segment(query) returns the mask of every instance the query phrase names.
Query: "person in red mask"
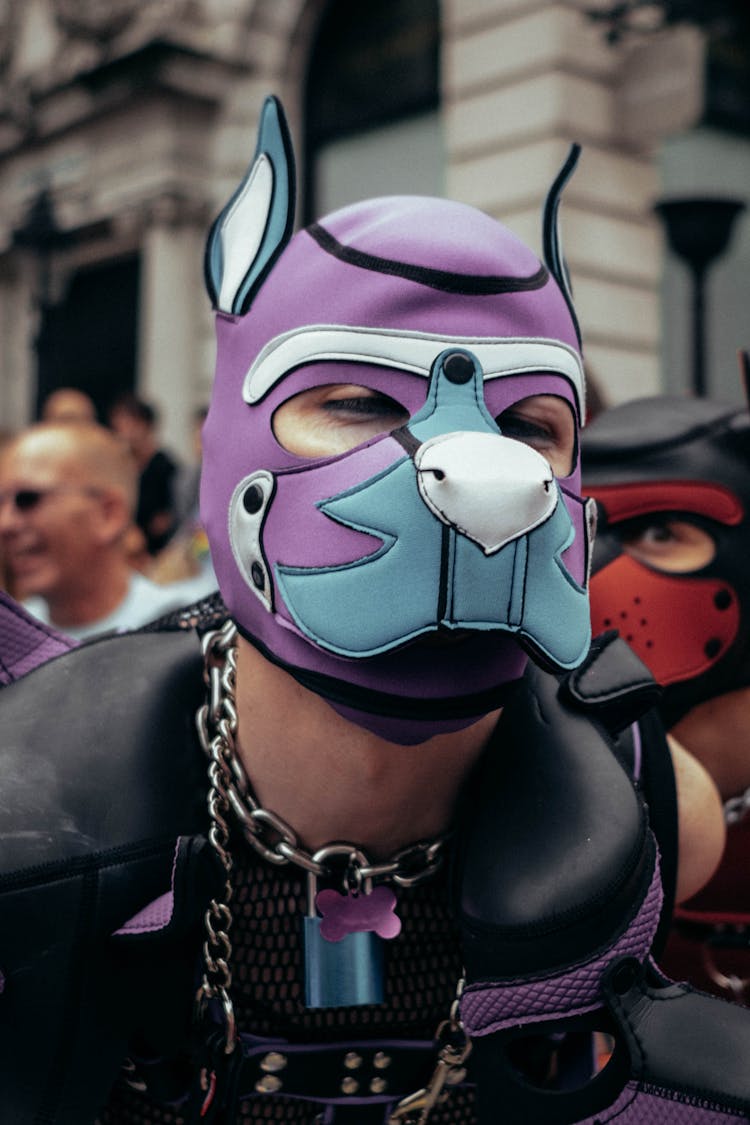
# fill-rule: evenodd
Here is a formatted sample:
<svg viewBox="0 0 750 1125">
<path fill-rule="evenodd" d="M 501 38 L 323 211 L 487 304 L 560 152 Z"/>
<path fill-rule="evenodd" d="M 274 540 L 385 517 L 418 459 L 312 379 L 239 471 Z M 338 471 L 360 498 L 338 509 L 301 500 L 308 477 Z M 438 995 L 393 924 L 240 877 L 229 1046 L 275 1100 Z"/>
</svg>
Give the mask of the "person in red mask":
<svg viewBox="0 0 750 1125">
<path fill-rule="evenodd" d="M 588 428 L 582 442 L 585 491 L 597 499 L 600 513 L 591 584 L 592 627 L 594 634 L 616 628 L 664 686 L 660 712 L 668 729 L 709 771 L 723 798 L 728 843 L 718 872 L 700 893 L 678 906 L 663 961 L 666 970 L 711 992 L 746 1003 L 750 1002 L 750 890 L 745 867 L 750 838 L 750 577 L 747 563 L 750 546 L 750 415 L 747 409 L 711 401 L 662 396 L 631 401 L 603 412 Z"/>
</svg>

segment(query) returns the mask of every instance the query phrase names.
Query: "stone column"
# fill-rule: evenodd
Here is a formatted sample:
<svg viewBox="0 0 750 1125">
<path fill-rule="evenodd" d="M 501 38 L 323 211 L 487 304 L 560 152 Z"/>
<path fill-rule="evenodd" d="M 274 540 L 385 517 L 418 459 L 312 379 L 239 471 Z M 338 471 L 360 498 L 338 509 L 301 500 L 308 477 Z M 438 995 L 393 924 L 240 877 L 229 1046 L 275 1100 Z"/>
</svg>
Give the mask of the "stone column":
<svg viewBox="0 0 750 1125">
<path fill-rule="evenodd" d="M 36 386 L 36 355 L 35 342 L 39 327 L 39 315 L 35 305 L 36 275 L 35 264 L 30 255 L 19 256 L 12 267 L 6 262 L 0 272 L 0 432 L 17 430 L 27 425 L 33 416 Z"/>
<path fill-rule="evenodd" d="M 585 147 L 578 169 L 566 190 L 561 211 L 563 244 L 571 274 L 587 359 L 610 403 L 660 390 L 660 282 L 663 258 L 661 235 L 651 207 L 660 190 L 648 109 L 661 110 L 662 92 L 648 90 L 638 77 L 627 86 L 634 47 L 607 45 L 600 26 L 588 20 L 577 0 L 550 3 L 539 0 L 444 0 L 444 102 L 448 158 L 447 195 L 470 202 L 495 215 L 537 250 L 541 249 L 540 215 L 545 193 L 574 139 Z M 634 88 L 644 95 L 634 120 Z M 659 123 L 664 131 L 675 126 L 674 114 Z"/>
<path fill-rule="evenodd" d="M 161 443 L 179 456 L 189 456 L 192 412 L 203 401 L 207 384 L 205 345 L 205 323 L 208 303 L 201 284 L 206 221 L 203 215 L 182 214 L 172 201 L 166 200 L 151 208 L 142 241 L 137 384 L 139 394 L 156 406 L 161 414 Z"/>
</svg>

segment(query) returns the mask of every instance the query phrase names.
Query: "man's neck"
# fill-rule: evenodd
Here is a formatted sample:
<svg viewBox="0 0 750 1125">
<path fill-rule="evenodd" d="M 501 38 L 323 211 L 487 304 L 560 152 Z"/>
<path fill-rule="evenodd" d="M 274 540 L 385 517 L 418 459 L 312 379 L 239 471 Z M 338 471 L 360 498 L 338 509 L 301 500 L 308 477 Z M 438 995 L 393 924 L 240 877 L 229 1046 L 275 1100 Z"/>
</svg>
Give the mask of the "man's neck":
<svg viewBox="0 0 750 1125">
<path fill-rule="evenodd" d="M 256 649 L 240 637 L 237 674 L 238 749 L 260 805 L 287 820 L 305 847 L 315 849 L 334 840 L 356 844 L 372 857 L 382 858 L 413 842 L 442 834 L 450 827 L 461 786 L 486 745 L 500 712 L 494 712 L 462 731 L 440 735 L 419 746 L 397 746 L 345 720 L 321 698 L 299 685 L 289 674 L 264 659 Z"/>
<path fill-rule="evenodd" d="M 61 630 L 86 626 L 105 618 L 115 611 L 127 595 L 131 573 L 130 568 L 121 559 L 109 563 L 104 561 L 91 568 L 90 580 L 86 585 L 80 580 L 73 589 L 56 591 L 45 597 L 48 609 L 50 624 Z"/>
</svg>

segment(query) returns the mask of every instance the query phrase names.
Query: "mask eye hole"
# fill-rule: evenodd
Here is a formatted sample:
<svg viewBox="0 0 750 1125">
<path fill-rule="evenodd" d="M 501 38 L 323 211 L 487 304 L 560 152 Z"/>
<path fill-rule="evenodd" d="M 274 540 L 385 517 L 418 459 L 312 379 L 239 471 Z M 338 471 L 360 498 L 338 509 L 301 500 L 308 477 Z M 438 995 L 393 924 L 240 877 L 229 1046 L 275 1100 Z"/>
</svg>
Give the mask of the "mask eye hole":
<svg viewBox="0 0 750 1125">
<path fill-rule="evenodd" d="M 409 421 L 409 412 L 396 400 L 371 388 L 352 384 L 327 384 L 301 392 L 281 404 L 274 413 L 272 425 L 275 438 L 287 451 L 300 456 L 314 458 L 336 455 L 351 449 L 381 434 L 388 433 Z"/>
<path fill-rule="evenodd" d="M 671 573 L 687 573 L 701 569 L 712 561 L 716 553 L 716 544 L 710 533 L 690 520 L 669 515 L 652 514 L 646 517 L 611 526 L 622 543 L 623 551 L 637 560 L 655 569 Z"/>
<path fill-rule="evenodd" d="M 496 419 L 498 426 L 505 437 L 520 441 L 530 446 L 546 458 L 556 477 L 566 477 L 573 471 L 576 450 L 577 430 L 572 408 L 568 402 L 557 395 L 534 395 L 520 400 L 502 412 Z"/>
</svg>

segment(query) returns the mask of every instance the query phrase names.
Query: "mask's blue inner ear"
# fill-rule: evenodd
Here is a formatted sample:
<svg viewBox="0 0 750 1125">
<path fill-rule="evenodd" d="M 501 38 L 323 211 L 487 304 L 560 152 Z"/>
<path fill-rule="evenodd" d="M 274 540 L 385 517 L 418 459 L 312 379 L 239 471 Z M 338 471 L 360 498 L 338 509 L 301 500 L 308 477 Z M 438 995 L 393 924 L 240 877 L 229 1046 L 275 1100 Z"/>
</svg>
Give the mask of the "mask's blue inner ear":
<svg viewBox="0 0 750 1125">
<path fill-rule="evenodd" d="M 212 303 L 219 311 L 241 316 L 247 311 L 256 292 L 291 237 L 295 207 L 295 165 L 292 144 L 283 109 L 277 98 L 268 96 L 263 106 L 254 158 L 244 179 L 212 225 L 207 242 L 205 256 L 205 281 Z"/>
</svg>

